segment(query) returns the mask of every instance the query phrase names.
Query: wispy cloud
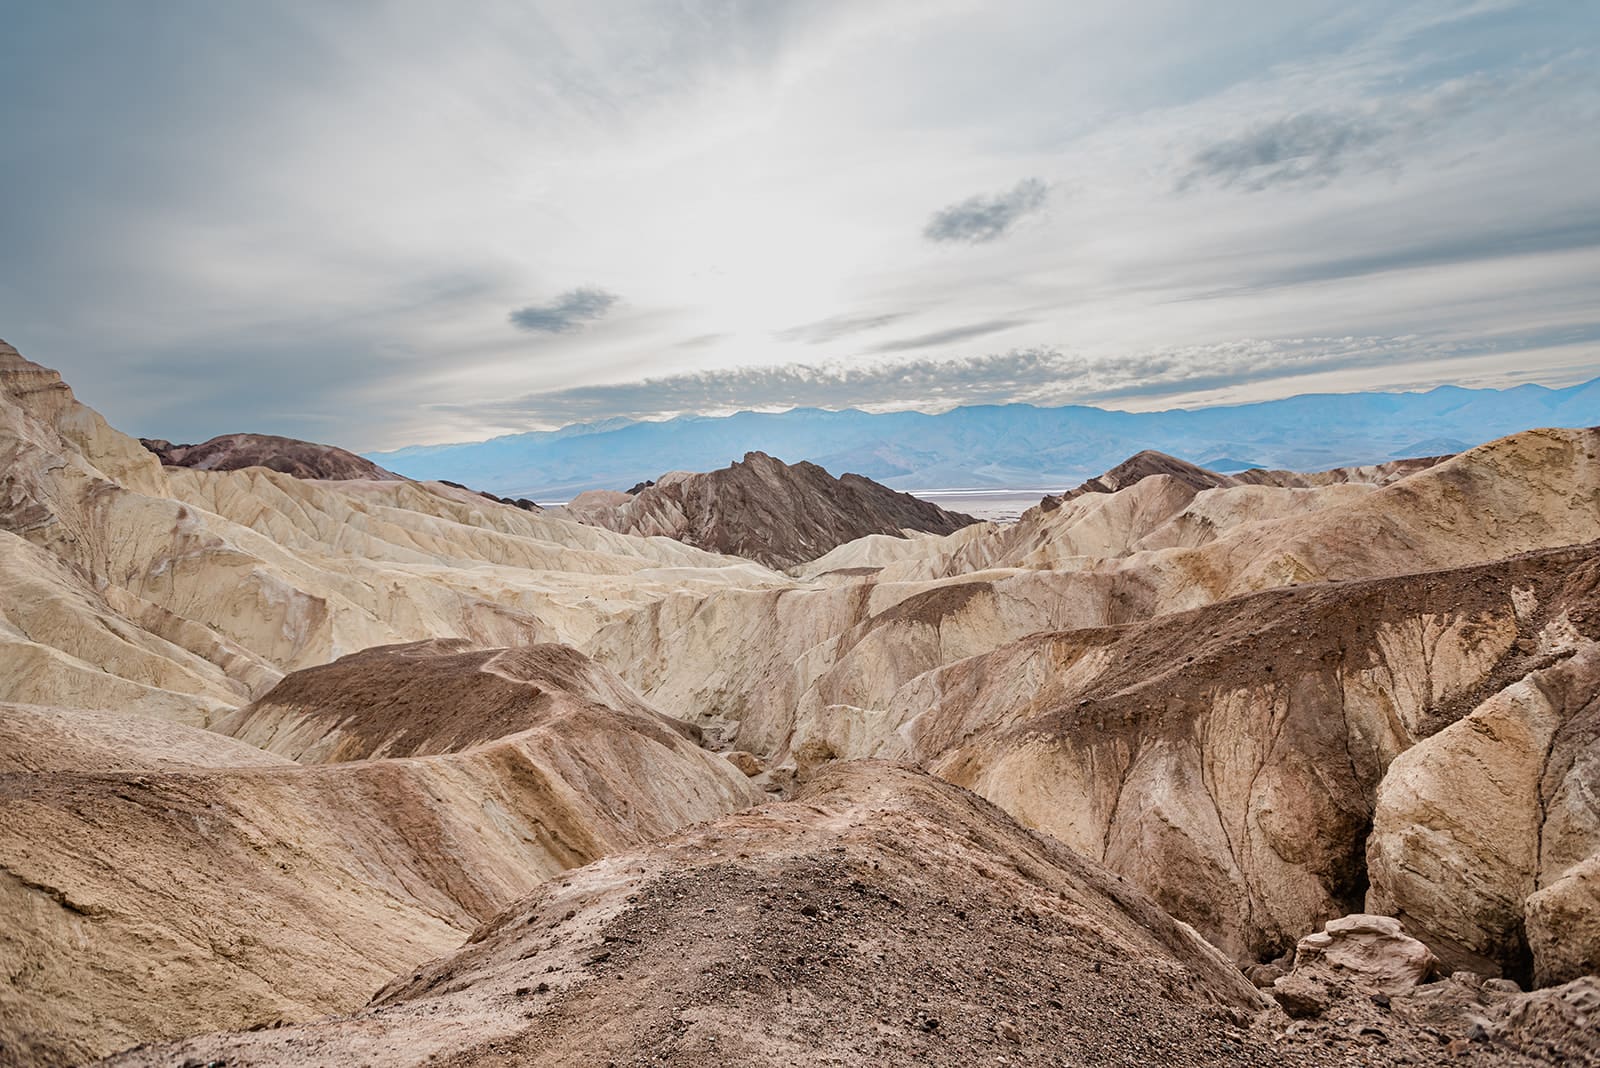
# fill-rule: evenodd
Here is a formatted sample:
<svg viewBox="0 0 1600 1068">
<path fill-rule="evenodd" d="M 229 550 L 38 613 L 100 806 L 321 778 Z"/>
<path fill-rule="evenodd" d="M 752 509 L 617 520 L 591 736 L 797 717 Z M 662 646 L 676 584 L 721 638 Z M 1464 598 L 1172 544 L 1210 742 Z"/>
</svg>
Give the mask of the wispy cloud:
<svg viewBox="0 0 1600 1068">
<path fill-rule="evenodd" d="M 925 226 L 923 234 L 926 239 L 940 243 L 955 242 L 974 244 L 990 242 L 1005 236 L 1020 219 L 1043 208 L 1048 198 L 1048 186 L 1036 177 L 1021 181 L 1009 191 L 992 195 L 975 195 L 937 211 Z"/>
<path fill-rule="evenodd" d="M 1600 220 L 1588 215 L 1545 218 L 1525 227 L 1496 227 L 1459 235 L 1446 236 L 1423 242 L 1397 242 L 1376 251 L 1354 256 L 1309 258 L 1301 264 L 1281 268 L 1241 285 L 1202 292 L 1191 300 L 1287 288 L 1302 284 L 1355 278 L 1395 271 L 1476 263 L 1517 257 L 1600 249 Z"/>
<path fill-rule="evenodd" d="M 1303 108 L 1262 119 L 1212 138 L 1194 151 L 1187 170 L 1178 180 L 1179 192 L 1205 182 L 1254 192 L 1282 186 L 1322 186 L 1347 173 L 1399 168 L 1429 138 L 1489 106 L 1518 107 L 1531 94 L 1571 91 L 1561 63 L 1520 70 L 1475 73 L 1422 86 L 1392 88 L 1346 105 Z"/>
<path fill-rule="evenodd" d="M 869 352 L 882 354 L 917 350 L 987 336 L 1027 324 L 1031 320 L 1019 319 L 1002 319 L 966 325 L 882 343 L 871 348 Z"/>
<path fill-rule="evenodd" d="M 887 313 L 879 314 L 837 316 L 773 332 L 773 337 L 779 341 L 809 344 L 824 344 L 844 337 L 885 327 L 906 317 L 906 313 Z"/>
<path fill-rule="evenodd" d="M 711 347 L 731 336 L 725 333 L 707 333 L 686 338 L 674 343 L 672 347 L 682 350 L 691 350 Z"/>
<path fill-rule="evenodd" d="M 618 301 L 618 296 L 598 287 L 582 286 L 562 294 L 551 303 L 542 305 L 529 305 L 511 312 L 509 318 L 512 324 L 525 331 L 549 333 L 569 333 L 605 316 Z"/>
</svg>

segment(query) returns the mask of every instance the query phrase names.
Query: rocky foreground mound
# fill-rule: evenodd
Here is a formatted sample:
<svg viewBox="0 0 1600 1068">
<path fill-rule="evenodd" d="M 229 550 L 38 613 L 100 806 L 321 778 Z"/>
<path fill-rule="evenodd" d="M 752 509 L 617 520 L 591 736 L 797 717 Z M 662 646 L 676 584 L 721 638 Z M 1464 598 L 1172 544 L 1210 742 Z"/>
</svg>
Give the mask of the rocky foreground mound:
<svg viewBox="0 0 1600 1068">
<path fill-rule="evenodd" d="M 1190 929 L 1169 919 L 1138 890 L 962 790 L 905 769 L 871 762 L 831 766 L 788 803 L 769 805 L 682 832 L 650 848 L 622 853 L 547 884 L 474 931 L 465 947 L 393 980 L 353 1016 L 260 1032 L 198 1038 L 173 1046 L 132 1050 L 107 1062 L 115 1066 L 432 1064 L 457 1068 L 487 1065 L 811 1065 L 1015 1063 L 1029 1065 L 1319 1065 L 1431 1063 L 1463 1048 L 1473 1064 L 1524 1065 L 1584 1053 L 1584 1032 L 1574 1021 L 1593 995 L 1587 987 L 1544 997 L 1531 1009 L 1556 1023 L 1529 1033 L 1527 997 L 1482 995 L 1481 987 L 1417 988 L 1415 975 L 1391 975 L 1382 995 L 1369 962 L 1341 944 L 1324 950 L 1292 978 L 1319 1011 L 1348 1013 L 1342 1023 L 1292 1022 Z M 1497 1041 L 1472 1041 L 1474 1024 Z"/>
<path fill-rule="evenodd" d="M 176 444 L 160 439 L 140 439 L 141 444 L 157 456 L 164 466 L 224 471 L 263 467 L 299 478 L 335 480 L 366 479 L 385 481 L 402 480 L 399 476 L 360 456 L 338 447 L 271 435 L 234 433 L 216 436 L 200 444 Z"/>
<path fill-rule="evenodd" d="M 726 468 L 702 474 L 671 473 L 628 494 L 593 492 L 580 495 L 567 505 L 563 513 L 579 521 L 626 533 L 669 536 L 710 551 L 745 557 L 780 570 L 814 560 L 841 545 L 869 535 L 901 536 L 905 530 L 945 535 L 977 522 L 972 517 L 950 511 L 855 474 L 835 478 L 818 465 L 806 462 L 790 465 L 758 451 Z"/>
</svg>

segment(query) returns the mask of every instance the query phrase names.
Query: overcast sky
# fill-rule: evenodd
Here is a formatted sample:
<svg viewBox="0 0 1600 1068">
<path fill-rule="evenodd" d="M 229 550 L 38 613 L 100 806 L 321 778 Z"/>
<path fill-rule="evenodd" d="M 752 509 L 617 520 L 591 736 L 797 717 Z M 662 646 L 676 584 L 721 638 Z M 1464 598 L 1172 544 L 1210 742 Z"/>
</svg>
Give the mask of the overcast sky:
<svg viewBox="0 0 1600 1068">
<path fill-rule="evenodd" d="M 794 405 L 937 408 L 1006 400 L 1151 408 L 1356 389 L 1578 381 L 1600 371 L 1600 4 L 1581 0 L 960 2 L 319 2 L 236 0 L 0 0 L 0 170 L 0 336 L 66 375 L 81 396 L 128 432 L 189 441 L 228 431 L 276 432 L 365 449 L 475 438 L 600 418 Z"/>
</svg>

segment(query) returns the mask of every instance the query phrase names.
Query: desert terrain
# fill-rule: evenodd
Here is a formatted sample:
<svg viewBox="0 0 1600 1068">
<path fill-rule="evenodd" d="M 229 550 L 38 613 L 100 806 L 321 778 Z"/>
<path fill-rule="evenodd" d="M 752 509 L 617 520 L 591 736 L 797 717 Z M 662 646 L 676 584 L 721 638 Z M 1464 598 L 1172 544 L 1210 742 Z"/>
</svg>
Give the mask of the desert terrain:
<svg viewBox="0 0 1600 1068">
<path fill-rule="evenodd" d="M 1214 471 L 1148 451 L 1040 502 L 1011 523 L 976 521 L 852 475 L 753 453 L 721 470 L 665 477 L 543 509 L 450 483 L 408 480 L 342 450 L 243 433 L 188 447 L 124 436 L 78 400 L 58 374 L 0 346 L 0 1065 L 855 1065 L 1600 1064 L 1600 427 L 1534 427 L 1453 453 L 1320 471 Z"/>
</svg>

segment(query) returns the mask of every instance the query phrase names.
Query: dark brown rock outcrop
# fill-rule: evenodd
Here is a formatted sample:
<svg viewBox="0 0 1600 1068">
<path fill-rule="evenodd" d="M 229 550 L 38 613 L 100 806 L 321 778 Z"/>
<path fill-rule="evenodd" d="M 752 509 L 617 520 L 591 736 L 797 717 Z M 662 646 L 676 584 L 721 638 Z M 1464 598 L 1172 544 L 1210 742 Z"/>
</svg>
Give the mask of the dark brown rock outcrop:
<svg viewBox="0 0 1600 1068">
<path fill-rule="evenodd" d="M 304 763 L 332 763 L 381 757 L 405 757 L 455 752 L 552 722 L 576 708 L 607 709 L 626 713 L 699 744 L 701 729 L 658 714 L 615 674 L 569 646 L 545 643 L 501 649 L 476 648 L 466 641 L 445 639 L 371 648 L 324 665 L 290 673 L 262 698 L 220 720 L 212 729 Z"/>
<path fill-rule="evenodd" d="M 1154 450 L 1146 450 L 1136 454 L 1098 477 L 1088 480 L 1062 496 L 1062 500 L 1070 500 L 1086 493 L 1114 493 L 1153 475 L 1168 475 L 1197 491 L 1236 484 L 1233 478 Z"/>
<path fill-rule="evenodd" d="M 494 502 L 518 508 L 524 511 L 536 512 L 542 510 L 541 506 L 536 502 L 528 498 L 512 498 L 502 497 L 486 491 L 473 489 L 461 483 L 446 479 L 439 479 L 440 484 L 474 493 L 483 498 Z"/>
<path fill-rule="evenodd" d="M 745 557 L 779 570 L 808 562 L 843 544 L 873 534 L 899 536 L 906 530 L 946 535 L 978 521 L 970 516 L 954 513 L 856 474 L 835 478 L 820 466 L 806 462 L 788 464 L 761 452 L 752 452 L 727 468 L 702 474 L 670 473 L 653 484 L 640 484 L 628 495 L 600 492 L 580 495 L 565 507 L 568 517 L 621 532 L 672 537 L 702 549 Z"/>
<path fill-rule="evenodd" d="M 141 443 L 159 458 L 164 466 L 193 468 L 203 470 L 236 470 L 252 467 L 263 467 L 299 478 L 331 480 L 367 479 L 399 482 L 402 477 L 342 448 L 272 435 L 238 433 L 217 436 L 203 443 L 178 445 L 159 439 L 140 439 Z"/>
</svg>

